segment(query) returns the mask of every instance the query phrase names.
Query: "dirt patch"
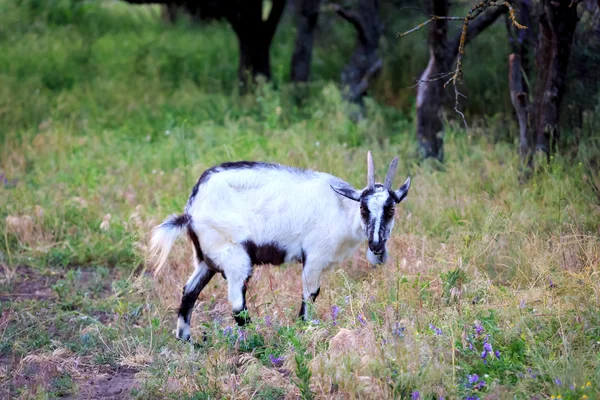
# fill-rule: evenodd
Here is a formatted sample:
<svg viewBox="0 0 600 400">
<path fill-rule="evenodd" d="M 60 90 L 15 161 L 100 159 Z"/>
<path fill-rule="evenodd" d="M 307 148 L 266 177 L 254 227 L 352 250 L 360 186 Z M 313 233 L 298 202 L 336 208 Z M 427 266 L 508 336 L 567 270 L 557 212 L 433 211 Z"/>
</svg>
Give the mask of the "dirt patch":
<svg viewBox="0 0 600 400">
<path fill-rule="evenodd" d="M 78 382 L 79 390 L 77 395 L 64 398 L 71 400 L 83 400 L 100 399 L 123 400 L 132 398 L 130 390 L 141 387 L 135 376 L 137 371 L 129 368 L 121 368 L 111 373 L 99 374 L 90 379 L 83 382 Z"/>
<path fill-rule="evenodd" d="M 57 276 L 46 276 L 28 266 L 18 266 L 14 275 L 11 279 L 10 286 L 10 293 L 3 293 L 0 290 L 0 301 L 31 300 L 51 300 L 57 298 L 51 287 L 60 278 Z"/>
</svg>

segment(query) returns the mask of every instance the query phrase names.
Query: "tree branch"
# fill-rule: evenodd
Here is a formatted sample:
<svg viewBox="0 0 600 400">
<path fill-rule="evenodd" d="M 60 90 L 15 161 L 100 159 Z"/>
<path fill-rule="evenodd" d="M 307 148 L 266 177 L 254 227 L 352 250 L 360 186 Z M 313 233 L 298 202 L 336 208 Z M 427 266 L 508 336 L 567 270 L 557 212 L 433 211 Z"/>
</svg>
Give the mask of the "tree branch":
<svg viewBox="0 0 600 400">
<path fill-rule="evenodd" d="M 369 80 L 382 68 L 383 64 L 381 59 L 377 59 L 368 69 L 363 76 L 361 80 L 358 84 L 354 89 L 350 95 L 350 101 L 354 102 L 364 94 L 367 90 L 369 85 Z"/>
<path fill-rule="evenodd" d="M 330 4 L 329 6 L 331 10 L 335 11 L 339 15 L 354 26 L 357 31 L 359 39 L 363 44 L 367 45 L 367 39 L 366 32 L 361 19 L 359 15 L 353 11 L 347 10 L 343 8 L 337 4 Z"/>
<path fill-rule="evenodd" d="M 464 44 L 467 44 L 496 21 L 499 17 L 507 12 L 507 8 L 501 6 L 485 12 L 471 22 L 468 26 Z M 452 39 L 450 47 L 453 54 L 457 54 L 460 44 L 462 33 L 461 31 Z"/>
</svg>

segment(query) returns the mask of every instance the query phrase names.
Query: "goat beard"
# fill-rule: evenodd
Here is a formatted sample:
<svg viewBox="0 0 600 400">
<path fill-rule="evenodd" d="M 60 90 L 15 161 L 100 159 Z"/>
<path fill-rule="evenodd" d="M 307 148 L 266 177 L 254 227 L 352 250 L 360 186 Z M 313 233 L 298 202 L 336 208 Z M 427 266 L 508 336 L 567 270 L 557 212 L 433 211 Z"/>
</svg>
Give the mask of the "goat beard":
<svg viewBox="0 0 600 400">
<path fill-rule="evenodd" d="M 367 258 L 368 262 L 372 265 L 379 265 L 383 264 L 387 261 L 388 257 L 388 253 L 386 248 L 381 254 L 377 254 L 373 253 L 370 249 L 367 249 Z"/>
</svg>

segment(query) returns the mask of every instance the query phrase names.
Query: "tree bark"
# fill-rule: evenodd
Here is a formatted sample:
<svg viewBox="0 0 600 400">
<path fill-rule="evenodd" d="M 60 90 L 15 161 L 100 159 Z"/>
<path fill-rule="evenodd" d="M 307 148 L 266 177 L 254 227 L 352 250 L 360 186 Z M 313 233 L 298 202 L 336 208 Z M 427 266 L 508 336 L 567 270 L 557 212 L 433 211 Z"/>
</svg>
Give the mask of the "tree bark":
<svg viewBox="0 0 600 400">
<path fill-rule="evenodd" d="M 241 91 L 245 92 L 260 74 L 267 79 L 271 79 L 270 58 L 270 46 L 285 7 L 286 0 L 273 0 L 272 7 L 267 20 L 262 19 L 263 0 L 234 0 L 227 12 L 226 17 L 236 34 L 239 42 L 240 52 L 239 67 L 238 71 Z"/>
<path fill-rule="evenodd" d="M 519 55 L 515 54 L 509 54 L 509 83 L 511 100 L 516 113 L 520 129 L 519 142 L 519 150 L 523 166 L 529 166 L 531 161 L 531 149 L 533 140 L 530 117 L 530 109 L 527 89 L 524 83 L 522 72 L 521 59 Z"/>
<path fill-rule="evenodd" d="M 383 31 L 383 27 L 379 15 L 379 7 L 378 0 L 358 0 L 358 11 L 346 10 L 339 7 L 336 10 L 338 14 L 352 24 L 357 32 L 357 41 L 355 50 L 350 60 L 343 69 L 341 75 L 341 83 L 345 99 L 350 102 L 363 106 L 363 99 L 367 92 L 370 80 L 374 77 L 381 68 L 383 64 L 377 53 L 379 40 Z"/>
<path fill-rule="evenodd" d="M 577 9 L 577 2 L 569 0 L 543 0 L 543 13 L 540 17 L 540 32 L 538 41 L 537 68 L 539 74 L 535 93 L 537 106 L 536 111 L 536 149 L 548 155 L 555 147 L 559 134 L 558 128 L 560 112 L 560 107 L 566 86 L 567 71 L 574 33 L 578 22 Z"/>
<path fill-rule="evenodd" d="M 297 3 L 298 16 L 297 29 L 297 36 L 292 60 L 291 71 L 291 78 L 292 82 L 306 82 L 309 80 L 313 47 L 314 39 L 314 32 L 317 24 L 321 0 L 302 0 Z"/>
<path fill-rule="evenodd" d="M 451 73 L 452 65 L 457 56 L 460 42 L 460 31 L 450 42 L 447 37 L 448 21 L 437 19 L 430 23 L 428 29 L 428 38 L 430 58 L 427 67 L 419 79 L 416 103 L 417 110 L 416 131 L 420 153 L 423 158 L 435 158 L 441 162 L 443 158 L 443 149 L 444 125 L 443 121 L 444 85 L 448 78 L 440 79 L 440 74 Z M 506 7 L 496 7 L 487 11 L 469 23 L 466 38 L 465 45 L 473 39 L 496 21 L 498 17 L 506 12 Z M 447 17 L 449 9 L 449 0 L 433 0 L 429 12 L 434 15 Z"/>
<path fill-rule="evenodd" d="M 449 72 L 451 68 L 449 45 L 447 40 L 448 20 L 436 20 L 429 24 L 428 33 L 428 38 L 430 58 L 427 67 L 419 79 L 416 102 L 417 125 L 416 130 L 420 152 L 423 158 L 435 158 L 443 162 L 443 137 L 444 133 L 443 112 L 444 80 L 438 78 L 438 74 Z M 433 14 L 439 16 L 448 16 L 449 6 L 448 0 L 433 0 L 429 11 Z"/>
</svg>

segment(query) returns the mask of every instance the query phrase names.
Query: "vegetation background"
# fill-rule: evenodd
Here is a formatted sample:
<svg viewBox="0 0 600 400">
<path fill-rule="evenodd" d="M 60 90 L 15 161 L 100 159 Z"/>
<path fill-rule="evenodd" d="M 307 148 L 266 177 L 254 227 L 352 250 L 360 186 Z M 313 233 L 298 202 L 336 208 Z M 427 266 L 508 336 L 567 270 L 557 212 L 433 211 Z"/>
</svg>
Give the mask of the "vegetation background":
<svg viewBox="0 0 600 400">
<path fill-rule="evenodd" d="M 338 88 L 339 75 L 354 46 L 355 32 L 326 13 L 320 20 L 313 58 L 310 94 L 302 106 L 295 103 L 289 74 L 295 29 L 292 15 L 284 15 L 271 48 L 273 78 L 246 96 L 238 94 L 236 37 L 225 22 L 163 24 L 158 6 L 135 6 L 116 1 L 0 0 L 0 8 L 0 300 L 0 398 L 189 399 L 236 398 L 410 398 L 415 399 L 598 398 L 600 391 L 600 209 L 598 163 L 600 152 L 600 103 L 596 81 L 570 80 L 563 108 L 567 116 L 560 146 L 548 163 L 540 162 L 529 180 L 519 183 L 518 129 L 513 119 L 507 77 L 508 40 L 501 22 L 470 44 L 464 62 L 469 132 L 452 112 L 447 113 L 444 162 L 419 162 L 414 131 L 415 81 L 428 62 L 426 34 L 421 32 L 396 40 L 396 31 L 409 30 L 424 18 L 417 10 L 383 12 L 386 29 L 379 46 L 384 66 L 366 101 L 364 117 L 357 121 Z M 202 292 L 193 315 L 192 344 L 175 341 L 175 313 L 182 287 L 191 271 L 191 245 L 179 241 L 165 273 L 154 279 L 144 257 L 150 230 L 167 215 L 181 210 L 199 174 L 216 163 L 239 159 L 272 161 L 329 172 L 359 187 L 365 183 L 367 149 L 373 150 L 379 178 L 394 155 L 400 155 L 399 174 L 414 179 L 408 199 L 399 208 L 387 265 L 369 268 L 363 251 L 325 275 L 312 323 L 296 322 L 301 293 L 300 267 L 257 267 L 247 293 L 254 324 L 242 331 L 233 325 L 222 279 L 216 279 Z M 577 36 L 570 72 L 598 55 L 589 52 L 592 39 Z M 570 124 L 568 110 L 583 105 L 577 124 Z M 458 2 L 455 11 L 459 15 L 471 5 Z"/>
</svg>

